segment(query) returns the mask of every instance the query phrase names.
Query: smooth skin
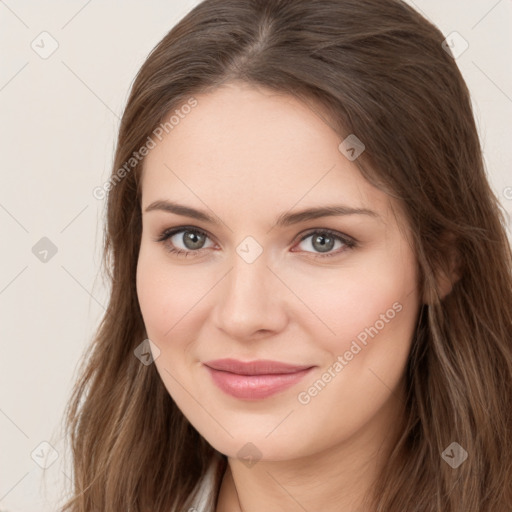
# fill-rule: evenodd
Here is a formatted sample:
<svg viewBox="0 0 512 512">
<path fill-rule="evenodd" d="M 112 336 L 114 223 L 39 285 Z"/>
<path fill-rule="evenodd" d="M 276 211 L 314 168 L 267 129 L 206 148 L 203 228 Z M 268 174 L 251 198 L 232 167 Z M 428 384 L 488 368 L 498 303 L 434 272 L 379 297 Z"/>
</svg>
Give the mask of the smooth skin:
<svg viewBox="0 0 512 512">
<path fill-rule="evenodd" d="M 167 390 L 189 421 L 212 446 L 228 457 L 229 466 L 222 483 L 216 512 L 304 511 L 363 511 L 361 504 L 385 458 L 404 407 L 404 373 L 422 300 L 418 294 L 417 262 L 409 240 L 407 222 L 399 205 L 364 179 L 355 164 L 337 149 L 341 140 L 319 111 L 293 97 L 234 81 L 208 94 L 196 95 L 198 105 L 146 156 L 142 185 L 143 230 L 137 272 L 137 292 L 148 336 L 161 352 L 154 362 Z M 265 399 L 244 401 L 226 394 L 217 387 L 202 362 L 227 357 L 247 361 L 265 359 L 315 367 L 295 386 Z M 280 215 L 328 205 L 342 205 L 374 212 L 319 217 L 284 226 L 275 226 Z M 336 373 L 332 365 L 350 349 L 354 340 L 397 303 L 402 307 L 372 338 Z M 218 224 L 159 209 L 145 210 L 156 201 L 170 201 L 203 211 L 216 219 Z M 182 227 L 201 231 L 195 238 L 183 230 L 163 241 L 156 241 L 166 229 Z M 251 466 L 236 456 L 246 444 L 259 460 Z M 325 228 L 357 241 L 355 247 L 321 233 Z M 307 392 L 331 367 L 331 378 L 316 394 Z M 250 264 L 236 249 L 242 247 L 253 254 L 259 245 L 263 252 Z M 168 252 L 173 247 L 187 252 L 186 256 Z M 300 392 L 310 397 L 306 404 L 299 401 Z M 250 235 L 258 245 L 244 245 Z M 312 229 L 317 232 L 300 241 Z"/>
</svg>

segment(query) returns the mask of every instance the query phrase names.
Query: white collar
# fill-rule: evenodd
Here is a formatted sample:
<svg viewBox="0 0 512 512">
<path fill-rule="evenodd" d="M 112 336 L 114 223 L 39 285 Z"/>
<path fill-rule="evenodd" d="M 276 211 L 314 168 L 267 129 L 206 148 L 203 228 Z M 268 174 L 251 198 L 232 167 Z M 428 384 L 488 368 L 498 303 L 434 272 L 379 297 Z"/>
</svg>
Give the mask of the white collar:
<svg viewBox="0 0 512 512">
<path fill-rule="evenodd" d="M 217 466 L 220 462 L 219 458 L 214 456 L 204 476 L 196 485 L 197 493 L 191 503 L 191 505 L 187 512 L 215 512 L 215 497 L 216 493 L 215 482 L 215 477 Z"/>
</svg>

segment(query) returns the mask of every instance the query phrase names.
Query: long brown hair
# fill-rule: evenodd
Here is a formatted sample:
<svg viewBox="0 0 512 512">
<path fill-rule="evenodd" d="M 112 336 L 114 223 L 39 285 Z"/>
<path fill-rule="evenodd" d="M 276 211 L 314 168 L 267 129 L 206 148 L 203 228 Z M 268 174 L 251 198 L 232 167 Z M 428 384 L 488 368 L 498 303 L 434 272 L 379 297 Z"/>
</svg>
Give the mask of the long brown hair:
<svg viewBox="0 0 512 512">
<path fill-rule="evenodd" d="M 169 396 L 154 365 L 142 365 L 133 351 L 147 337 L 137 298 L 135 278 L 141 235 L 140 181 L 144 159 L 128 163 L 170 113 L 195 95 L 215 90 L 222 83 L 239 80 L 291 95 L 325 108 L 342 141 L 350 133 L 363 141 L 366 149 L 355 162 L 365 177 L 402 204 L 413 235 L 424 302 L 406 371 L 407 387 L 405 427 L 373 489 L 372 506 L 377 511 L 439 512 L 508 511 L 512 509 L 512 260 L 503 211 L 488 183 L 467 87 L 453 58 L 441 44 L 445 38 L 437 28 L 401 0 L 205 0 L 184 17 L 151 52 L 134 81 L 122 120 L 108 194 L 103 265 L 111 285 L 110 302 L 86 358 L 66 411 L 66 434 L 71 439 L 74 493 L 62 510 L 72 512 L 165 512 L 184 509 L 196 484 L 204 474 L 213 454 L 223 458 L 217 484 L 227 461 L 197 433 Z M 455 441 L 467 451 L 468 459 L 454 470 L 440 454 Z M 444 297 L 439 294 L 439 277 L 457 274 L 451 293 Z"/>
</svg>

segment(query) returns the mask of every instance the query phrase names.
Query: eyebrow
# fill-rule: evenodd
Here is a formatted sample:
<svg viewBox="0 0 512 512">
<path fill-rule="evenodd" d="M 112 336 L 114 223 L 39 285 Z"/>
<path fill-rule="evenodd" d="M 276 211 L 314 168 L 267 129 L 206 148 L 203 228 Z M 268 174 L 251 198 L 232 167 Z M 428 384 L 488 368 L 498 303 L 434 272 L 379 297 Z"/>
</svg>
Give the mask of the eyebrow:
<svg viewBox="0 0 512 512">
<path fill-rule="evenodd" d="M 279 215 L 275 225 L 279 227 L 285 227 L 309 220 L 330 216 L 359 215 L 366 215 L 379 218 L 379 214 L 371 210 L 364 208 L 355 208 L 342 205 L 326 205 L 328 206 L 314 207 L 295 212 L 285 212 Z M 156 211 L 163 211 L 189 217 L 212 224 L 216 225 L 220 224 L 217 219 L 203 210 L 199 210 L 194 208 L 177 203 L 164 200 L 157 200 L 146 207 L 145 212 Z"/>
</svg>

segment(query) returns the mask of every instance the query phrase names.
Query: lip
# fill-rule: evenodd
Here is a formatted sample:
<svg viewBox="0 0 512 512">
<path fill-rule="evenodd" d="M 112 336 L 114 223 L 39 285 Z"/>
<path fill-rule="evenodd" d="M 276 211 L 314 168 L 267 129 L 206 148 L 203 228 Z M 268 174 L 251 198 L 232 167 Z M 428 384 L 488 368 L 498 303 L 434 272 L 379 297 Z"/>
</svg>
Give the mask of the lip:
<svg viewBox="0 0 512 512">
<path fill-rule="evenodd" d="M 308 365 L 297 365 L 268 360 L 258 360 L 246 362 L 233 359 L 221 359 L 204 362 L 203 364 L 209 372 L 215 384 L 224 392 L 236 398 L 250 400 L 256 400 L 266 398 L 291 387 L 300 381 L 314 366 Z"/>
</svg>

